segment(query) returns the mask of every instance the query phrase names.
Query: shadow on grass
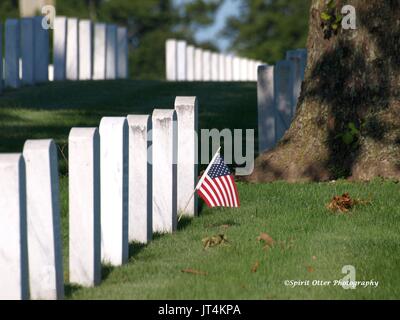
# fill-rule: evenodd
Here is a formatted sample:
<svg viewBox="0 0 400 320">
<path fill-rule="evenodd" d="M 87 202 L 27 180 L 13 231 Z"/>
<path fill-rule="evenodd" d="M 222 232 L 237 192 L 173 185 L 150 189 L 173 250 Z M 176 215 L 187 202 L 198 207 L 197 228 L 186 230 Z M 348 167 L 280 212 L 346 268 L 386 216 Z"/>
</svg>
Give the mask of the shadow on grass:
<svg viewBox="0 0 400 320">
<path fill-rule="evenodd" d="M 81 289 L 82 289 L 82 287 L 78 285 L 74 284 L 66 283 L 64 286 L 64 292 L 65 298 L 68 298 L 72 296 L 73 294 Z"/>
</svg>

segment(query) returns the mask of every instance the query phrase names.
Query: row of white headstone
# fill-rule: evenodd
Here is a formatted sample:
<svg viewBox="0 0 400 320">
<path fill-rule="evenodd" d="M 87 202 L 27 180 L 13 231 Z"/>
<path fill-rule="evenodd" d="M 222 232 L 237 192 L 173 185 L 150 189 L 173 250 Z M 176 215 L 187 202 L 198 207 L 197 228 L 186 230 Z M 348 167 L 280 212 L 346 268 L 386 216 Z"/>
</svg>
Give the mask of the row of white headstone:
<svg viewBox="0 0 400 320">
<path fill-rule="evenodd" d="M 259 153 L 273 149 L 289 128 L 296 111 L 296 108 L 305 74 L 307 62 L 307 49 L 297 49 L 286 52 L 286 60 L 278 61 L 274 67 L 266 64 L 258 67 L 258 123 Z"/>
<path fill-rule="evenodd" d="M 127 29 L 111 24 L 98 23 L 94 24 L 89 20 L 80 20 L 76 18 L 56 17 L 54 21 L 53 48 L 53 64 L 50 63 L 50 29 L 43 28 L 42 23 L 43 17 L 38 17 L 15 19 L 7 19 L 5 23 L 5 45 L 4 74 L 2 62 L 0 65 L 0 73 L 4 78 L 5 87 L 17 88 L 23 85 L 32 85 L 53 80 L 59 81 L 68 80 L 85 80 L 124 79 L 128 77 L 128 52 Z M 3 32 L 0 23 L 0 56 L 2 56 Z M 0 78 L 0 93 L 4 83 Z"/>
<path fill-rule="evenodd" d="M 155 109 L 152 115 L 130 115 L 126 117 L 106 117 L 102 119 L 99 128 L 72 128 L 69 139 L 69 282 L 88 287 L 99 284 L 101 280 L 101 262 L 119 266 L 127 262 L 129 257 L 129 241 L 146 243 L 152 239 L 153 232 L 170 233 L 177 229 L 177 212 L 185 210 L 184 215 L 193 216 L 197 215 L 197 199 L 191 197 L 197 179 L 197 143 L 196 138 L 198 115 L 198 106 L 196 97 L 176 97 L 174 109 Z M 0 299 L 62 299 L 64 295 L 63 259 L 61 237 L 57 148 L 53 140 L 27 140 L 22 154 L 0 154 Z"/>
<path fill-rule="evenodd" d="M 224 81 L 228 82 L 233 81 L 257 81 L 257 70 L 258 66 L 263 64 L 263 62 L 245 58 L 213 52 L 209 50 L 205 50 L 188 45 L 186 41 L 171 39 L 166 41 L 166 81 Z"/>
</svg>

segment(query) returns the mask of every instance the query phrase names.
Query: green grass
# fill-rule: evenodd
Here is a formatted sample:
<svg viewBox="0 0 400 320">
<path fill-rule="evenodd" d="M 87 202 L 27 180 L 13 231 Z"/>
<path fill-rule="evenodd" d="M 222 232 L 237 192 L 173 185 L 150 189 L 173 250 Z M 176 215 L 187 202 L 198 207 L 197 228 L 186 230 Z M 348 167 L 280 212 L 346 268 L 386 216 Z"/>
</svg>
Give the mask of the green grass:
<svg viewBox="0 0 400 320">
<path fill-rule="evenodd" d="M 72 299 L 400 299 L 400 200 L 399 185 L 393 182 L 377 180 L 371 183 L 351 183 L 343 181 L 332 183 L 289 184 L 281 182 L 261 185 L 238 184 L 242 206 L 239 210 L 202 208 L 199 218 L 182 220 L 176 233 L 169 235 L 155 235 L 154 240 L 147 245 L 130 244 L 130 263 L 118 268 L 103 266 L 103 281 L 99 287 L 87 289 L 66 284 L 66 297 Z M 149 113 L 155 107 L 172 107 L 175 95 L 198 95 L 200 102 L 200 128 L 256 128 L 256 92 L 254 84 L 238 83 L 234 84 L 202 83 L 198 84 L 123 81 L 113 82 L 51 84 L 37 88 L 24 88 L 18 91 L 9 91 L 0 97 L 0 152 L 21 151 L 24 141 L 29 138 L 54 138 L 62 145 L 66 143 L 71 126 L 97 126 L 103 115 L 125 115 L 129 113 Z M 340 271 L 344 265 L 355 265 L 357 280 L 379 280 L 378 288 L 345 290 L 340 287 L 307 287 L 289 288 L 284 285 L 284 280 L 335 280 L 345 277 Z M 334 215 L 324 208 L 332 196 L 346 191 L 356 198 L 372 198 L 372 204 L 358 207 L 348 215 Z M 61 190 L 65 277 L 68 280 L 68 211 L 67 176 L 61 176 Z M 203 250 L 202 238 L 224 233 L 228 240 L 227 244 Z M 256 239 L 262 232 L 268 233 L 277 244 L 267 251 Z M 207 272 L 207 276 L 187 274 L 180 271 L 189 268 Z M 259 266 L 256 273 L 250 271 L 258 260 Z M 64 160 L 61 172 L 66 173 Z"/>
</svg>

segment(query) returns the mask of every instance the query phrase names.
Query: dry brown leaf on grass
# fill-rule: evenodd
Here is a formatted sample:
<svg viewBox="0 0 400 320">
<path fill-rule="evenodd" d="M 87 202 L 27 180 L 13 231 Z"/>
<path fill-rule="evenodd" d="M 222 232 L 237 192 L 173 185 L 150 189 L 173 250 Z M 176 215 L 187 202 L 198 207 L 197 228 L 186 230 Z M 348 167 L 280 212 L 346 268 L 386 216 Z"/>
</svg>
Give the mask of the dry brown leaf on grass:
<svg viewBox="0 0 400 320">
<path fill-rule="evenodd" d="M 193 269 L 185 269 L 180 271 L 183 273 L 187 273 L 197 275 L 208 275 L 208 273 L 206 272 Z"/>
<path fill-rule="evenodd" d="M 258 242 L 263 241 L 265 243 L 265 247 L 263 248 L 272 247 L 275 243 L 275 242 L 271 236 L 270 236 L 266 233 L 261 233 L 259 237 L 257 237 L 257 240 Z"/>
<path fill-rule="evenodd" d="M 312 273 L 316 270 L 311 266 L 307 266 L 307 271 L 310 273 Z"/>
<path fill-rule="evenodd" d="M 252 273 L 256 273 L 260 265 L 259 261 L 256 261 L 256 262 L 252 268 L 251 271 Z"/>
<path fill-rule="evenodd" d="M 217 246 L 223 244 L 225 244 L 229 242 L 225 235 L 223 234 L 213 236 L 204 238 L 205 239 L 202 239 L 204 249 L 208 249 L 208 248 Z"/>
<path fill-rule="evenodd" d="M 326 205 L 327 209 L 333 212 L 338 212 L 345 213 L 352 209 L 356 206 L 359 205 L 364 205 L 369 204 L 372 202 L 370 200 L 354 199 L 350 197 L 349 193 L 345 193 L 341 196 L 337 196 L 333 197 L 331 201 Z"/>
</svg>

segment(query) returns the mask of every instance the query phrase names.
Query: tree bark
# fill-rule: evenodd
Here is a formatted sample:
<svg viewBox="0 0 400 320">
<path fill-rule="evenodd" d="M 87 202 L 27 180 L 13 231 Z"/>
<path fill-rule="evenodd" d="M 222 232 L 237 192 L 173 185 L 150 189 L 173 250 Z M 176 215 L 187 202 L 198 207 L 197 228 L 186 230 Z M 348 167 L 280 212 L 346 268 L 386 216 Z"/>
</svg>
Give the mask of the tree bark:
<svg viewBox="0 0 400 320">
<path fill-rule="evenodd" d="M 322 0 L 313 0 L 310 11 L 310 23 L 308 41 L 308 60 L 306 74 L 298 104 L 296 114 L 291 126 L 275 149 L 260 155 L 256 160 L 254 173 L 247 179 L 252 182 L 267 182 L 277 180 L 286 180 L 291 182 L 308 181 L 323 181 L 341 178 L 350 178 L 354 180 L 370 180 L 376 177 L 400 179 L 400 0 L 362 0 L 336 1 L 339 14 L 343 5 L 350 4 L 356 8 L 357 30 L 344 30 L 340 27 L 337 34 L 327 37 L 321 25 L 321 13 L 326 10 L 326 2 Z"/>
</svg>

